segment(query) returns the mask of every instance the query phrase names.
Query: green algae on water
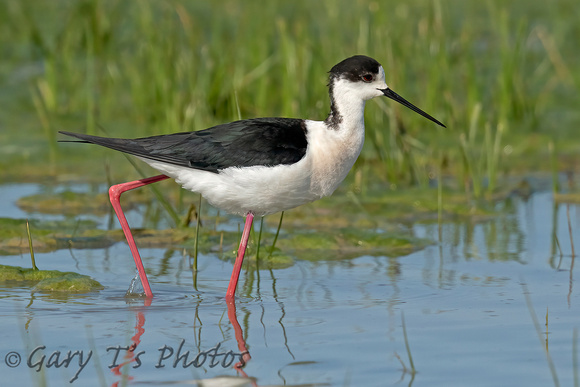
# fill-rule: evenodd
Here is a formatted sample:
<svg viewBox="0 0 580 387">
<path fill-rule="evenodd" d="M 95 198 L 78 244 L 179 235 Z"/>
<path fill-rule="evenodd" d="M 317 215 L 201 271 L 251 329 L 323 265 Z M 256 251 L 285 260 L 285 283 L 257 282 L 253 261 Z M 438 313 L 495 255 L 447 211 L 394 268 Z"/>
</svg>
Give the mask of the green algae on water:
<svg viewBox="0 0 580 387">
<path fill-rule="evenodd" d="M 35 270 L 31 268 L 24 268 L 16 266 L 0 265 L 0 283 L 5 284 L 31 284 L 33 292 L 55 292 L 78 293 L 86 293 L 104 289 L 104 287 L 97 281 L 87 276 L 72 272 L 62 272 L 55 270 Z"/>
<path fill-rule="evenodd" d="M 78 293 L 86 293 L 104 289 L 104 287 L 97 281 L 88 276 L 75 273 L 68 273 L 60 277 L 52 278 L 48 278 L 41 281 L 33 288 L 33 291 L 42 292 L 55 292 Z"/>
<path fill-rule="evenodd" d="M 87 213 L 101 215 L 106 214 L 111 208 L 108 196 L 103 193 L 98 194 L 86 193 L 81 193 L 70 191 L 62 191 L 64 192 L 49 194 L 45 193 L 26 196 L 19 198 L 16 204 L 22 211 L 47 214 L 55 214 L 74 215 Z M 136 207 L 137 202 L 141 202 L 142 195 L 137 195 L 136 199 L 124 204 L 126 210 Z"/>
<path fill-rule="evenodd" d="M 354 258 L 365 255 L 395 257 L 403 256 L 424 248 L 433 243 L 432 241 L 407 235 L 386 233 L 367 232 L 363 230 L 352 228 L 339 229 L 341 230 L 319 231 L 315 233 L 297 233 L 282 237 L 279 243 L 281 251 L 294 251 L 296 255 L 305 260 L 321 260 Z"/>
<path fill-rule="evenodd" d="M 576 204 L 580 203 L 580 193 L 578 192 L 569 192 L 567 193 L 557 193 L 553 194 L 555 203 L 559 203 Z"/>
<path fill-rule="evenodd" d="M 17 202 L 18 207 L 25 211 L 30 212 L 53 214 L 68 214 L 91 213 L 104 214 L 109 210 L 110 206 L 107 196 L 104 194 L 93 195 L 95 194 L 71 192 L 73 191 L 65 191 L 57 194 L 47 194 L 45 193 L 32 195 L 19 198 Z"/>
</svg>

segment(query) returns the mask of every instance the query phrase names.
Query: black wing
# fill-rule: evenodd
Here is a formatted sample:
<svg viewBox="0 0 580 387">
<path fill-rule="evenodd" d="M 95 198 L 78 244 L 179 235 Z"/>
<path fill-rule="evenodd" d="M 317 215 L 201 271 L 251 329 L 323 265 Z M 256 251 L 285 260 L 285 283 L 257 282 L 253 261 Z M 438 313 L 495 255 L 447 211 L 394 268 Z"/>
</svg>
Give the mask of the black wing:
<svg viewBox="0 0 580 387">
<path fill-rule="evenodd" d="M 296 163 L 304 156 L 307 146 L 305 121 L 300 119 L 280 118 L 259 118 L 237 121 L 212 127 L 201 131 L 180 133 L 133 139 L 124 139 L 110 138 L 60 131 L 59 133 L 78 138 L 83 142 L 92 143 L 137 156 L 166 163 L 214 172 L 230 167 L 245 167 L 261 165 L 267 166 Z"/>
</svg>

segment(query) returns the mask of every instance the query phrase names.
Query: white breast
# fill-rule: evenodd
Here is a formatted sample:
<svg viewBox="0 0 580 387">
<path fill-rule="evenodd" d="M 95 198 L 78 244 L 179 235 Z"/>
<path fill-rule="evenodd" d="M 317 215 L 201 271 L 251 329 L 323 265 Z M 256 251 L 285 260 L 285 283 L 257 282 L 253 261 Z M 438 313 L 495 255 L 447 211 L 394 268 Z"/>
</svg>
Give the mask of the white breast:
<svg viewBox="0 0 580 387">
<path fill-rule="evenodd" d="M 324 122 L 312 121 L 307 121 L 308 133 L 309 153 L 312 160 L 312 189 L 317 191 L 321 197 L 331 195 L 345 178 L 353 166 L 361 151 L 364 143 L 364 124 L 362 121 L 355 126 L 350 128 L 342 127 L 338 129 L 329 129 Z"/>
</svg>

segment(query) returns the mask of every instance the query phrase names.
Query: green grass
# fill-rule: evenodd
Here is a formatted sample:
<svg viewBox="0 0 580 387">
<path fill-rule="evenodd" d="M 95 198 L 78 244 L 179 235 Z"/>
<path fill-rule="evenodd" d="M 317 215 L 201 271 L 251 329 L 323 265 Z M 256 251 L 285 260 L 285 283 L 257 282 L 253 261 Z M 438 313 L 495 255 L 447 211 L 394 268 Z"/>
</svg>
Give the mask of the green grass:
<svg viewBox="0 0 580 387">
<path fill-rule="evenodd" d="M 75 2 L 3 0 L 0 4 L 0 102 L 0 149 L 5 156 L 0 163 L 0 175 L 6 180 L 18 179 L 14 169 L 22 168 L 22 174 L 62 175 L 66 172 L 103 177 L 104 160 L 118 160 L 109 152 L 90 147 L 55 144 L 57 129 L 104 133 L 115 136 L 141 136 L 201 129 L 241 117 L 284 116 L 324 119 L 328 110 L 326 79 L 328 69 L 343 58 L 360 53 L 377 58 L 385 68 L 388 84 L 399 93 L 446 124 L 448 129 L 440 128 L 412 112 L 385 99 L 368 103 L 366 118 L 367 144 L 353 174 L 362 185 L 377 178 L 396 186 L 418 185 L 426 187 L 434 170 L 454 177 L 469 196 L 492 194 L 501 175 L 541 168 L 549 170 L 547 142 L 553 142 L 561 157 L 576 155 L 580 141 L 575 129 L 579 122 L 580 53 L 574 43 L 579 33 L 580 10 L 573 1 L 460 1 L 283 1 L 262 2 L 230 0 L 220 2 L 87 0 Z M 126 175 L 131 167 L 113 173 L 113 180 Z M 25 169 L 28 164 L 44 166 L 39 173 Z"/>
</svg>

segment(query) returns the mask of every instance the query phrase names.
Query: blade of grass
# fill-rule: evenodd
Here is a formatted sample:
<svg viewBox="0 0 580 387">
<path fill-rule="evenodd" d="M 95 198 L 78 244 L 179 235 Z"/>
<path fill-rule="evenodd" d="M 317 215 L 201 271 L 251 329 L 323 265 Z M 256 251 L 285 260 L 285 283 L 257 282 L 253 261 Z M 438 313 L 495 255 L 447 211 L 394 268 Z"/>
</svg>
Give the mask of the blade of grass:
<svg viewBox="0 0 580 387">
<path fill-rule="evenodd" d="M 268 257 L 271 257 L 274 251 L 276 243 L 278 238 L 282 223 L 284 214 L 284 211 L 282 211 L 280 217 L 280 218 L 275 236 L 269 253 Z"/>
<path fill-rule="evenodd" d="M 442 241 L 442 228 L 443 206 L 443 193 L 442 170 L 442 157 L 440 154 L 440 161 L 436 164 L 438 165 L 437 176 L 437 204 L 438 210 L 437 214 L 438 218 L 438 240 L 440 244 Z"/>
<path fill-rule="evenodd" d="M 262 217 L 261 216 L 260 225 L 260 230 L 258 234 L 257 247 L 256 256 L 256 260 L 259 264 L 259 256 L 261 241 L 262 234 L 264 222 L 264 218 Z"/>
<path fill-rule="evenodd" d="M 548 149 L 550 157 L 550 165 L 552 176 L 552 188 L 553 194 L 557 194 L 559 191 L 559 185 L 558 174 L 557 161 L 554 143 L 553 141 L 549 141 L 548 144 Z"/>
<path fill-rule="evenodd" d="M 33 245 L 30 231 L 29 222 L 27 218 L 26 223 L 26 227 L 28 239 L 30 254 L 32 264 L 32 268 L 36 271 L 40 270 L 36 266 L 34 253 L 33 249 Z"/>
</svg>

